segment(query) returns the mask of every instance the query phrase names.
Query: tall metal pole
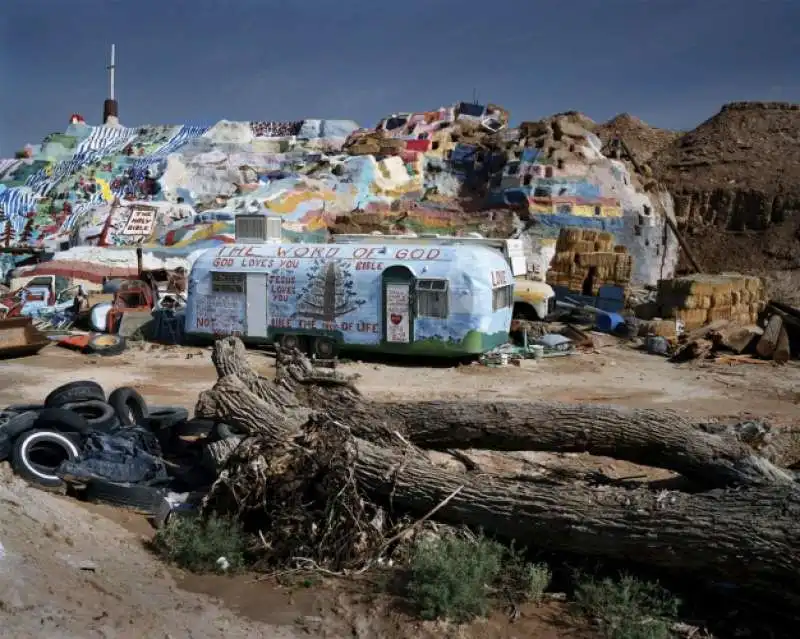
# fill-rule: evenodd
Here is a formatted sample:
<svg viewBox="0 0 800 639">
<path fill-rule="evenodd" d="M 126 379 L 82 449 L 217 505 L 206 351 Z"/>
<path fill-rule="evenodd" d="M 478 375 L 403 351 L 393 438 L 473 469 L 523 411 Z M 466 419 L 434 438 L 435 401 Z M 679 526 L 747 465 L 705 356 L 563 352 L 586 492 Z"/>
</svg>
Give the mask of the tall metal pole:
<svg viewBox="0 0 800 639">
<path fill-rule="evenodd" d="M 115 97 L 115 44 L 111 44 L 111 57 L 110 64 L 107 68 L 110 72 L 110 94 L 109 98 L 114 101 Z"/>
</svg>

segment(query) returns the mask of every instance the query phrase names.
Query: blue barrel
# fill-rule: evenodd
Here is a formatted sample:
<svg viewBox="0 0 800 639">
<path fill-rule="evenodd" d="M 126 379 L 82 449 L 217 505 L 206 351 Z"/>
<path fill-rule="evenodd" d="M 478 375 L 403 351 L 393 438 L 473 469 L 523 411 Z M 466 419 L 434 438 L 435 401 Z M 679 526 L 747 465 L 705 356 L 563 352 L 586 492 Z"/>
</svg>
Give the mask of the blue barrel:
<svg viewBox="0 0 800 639">
<path fill-rule="evenodd" d="M 620 315 L 616 313 L 596 313 L 595 326 L 599 331 L 604 332 L 611 333 L 619 326 L 624 323 L 624 318 Z"/>
</svg>

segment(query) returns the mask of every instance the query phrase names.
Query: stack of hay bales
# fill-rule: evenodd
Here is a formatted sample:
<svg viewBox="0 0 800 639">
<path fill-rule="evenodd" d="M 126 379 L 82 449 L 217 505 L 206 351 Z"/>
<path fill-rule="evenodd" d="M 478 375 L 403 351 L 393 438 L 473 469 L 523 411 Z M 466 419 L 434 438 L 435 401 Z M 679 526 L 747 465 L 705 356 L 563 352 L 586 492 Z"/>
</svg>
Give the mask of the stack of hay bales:
<svg viewBox="0 0 800 639">
<path fill-rule="evenodd" d="M 562 286 L 579 293 L 582 291 L 584 283 L 590 275 L 591 269 L 594 269 L 591 295 L 598 295 L 600 286 L 611 285 L 626 287 L 630 282 L 632 267 L 632 257 L 623 245 L 615 245 L 613 233 L 593 229 L 571 228 L 563 228 L 560 232 L 556 245 L 556 252 L 546 276 L 546 282 L 552 286 Z"/>
<path fill-rule="evenodd" d="M 743 325 L 756 324 L 759 313 L 766 307 L 767 295 L 763 282 L 760 277 L 734 274 L 708 275 L 697 274 L 669 280 L 659 281 L 657 302 L 663 318 L 673 318 L 682 320 L 686 329 L 691 330 L 717 320 L 726 320 Z"/>
</svg>

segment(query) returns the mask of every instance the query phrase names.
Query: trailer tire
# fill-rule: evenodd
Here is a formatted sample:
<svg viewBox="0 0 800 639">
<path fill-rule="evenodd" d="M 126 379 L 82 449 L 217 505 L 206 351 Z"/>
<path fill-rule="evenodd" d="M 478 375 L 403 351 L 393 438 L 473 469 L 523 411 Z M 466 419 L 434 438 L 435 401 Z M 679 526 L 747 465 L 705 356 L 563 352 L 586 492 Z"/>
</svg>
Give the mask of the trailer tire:
<svg viewBox="0 0 800 639">
<path fill-rule="evenodd" d="M 16 474 L 30 483 L 49 488 L 59 488 L 65 483 L 55 472 L 59 465 L 64 461 L 73 461 L 78 458 L 80 451 L 74 442 L 65 433 L 49 430 L 33 430 L 17 438 L 11 457 L 11 464 Z M 49 459 L 37 461 L 37 453 L 45 451 L 49 452 Z"/>
<path fill-rule="evenodd" d="M 113 407 L 104 401 L 103 402 L 91 400 L 89 401 L 65 404 L 62 408 L 73 412 L 83 417 L 87 422 L 92 430 L 106 432 L 108 432 L 119 424 L 119 420 Z"/>
<path fill-rule="evenodd" d="M 120 484 L 97 478 L 92 478 L 87 482 L 83 497 L 88 501 L 109 505 L 130 510 L 147 515 L 154 515 L 158 512 L 165 494 L 164 490 L 149 486 Z"/>
<path fill-rule="evenodd" d="M 306 348 L 305 339 L 300 335 L 288 333 L 289 334 L 284 334 L 279 337 L 279 343 L 282 349 L 289 350 L 296 349 L 303 353 L 306 352 Z"/>
<path fill-rule="evenodd" d="M 316 338 L 313 345 L 314 355 L 321 359 L 333 359 L 338 353 L 338 345 L 334 340 L 327 338 Z"/>
<path fill-rule="evenodd" d="M 106 401 L 105 393 L 102 387 L 96 382 L 89 380 L 83 380 L 65 384 L 58 387 L 49 393 L 45 399 L 44 404 L 44 408 L 58 408 L 65 404 L 79 402 L 94 400 L 101 401 Z"/>
<path fill-rule="evenodd" d="M 122 425 L 129 426 L 139 424 L 144 425 L 147 421 L 149 417 L 149 411 L 146 403 L 143 397 L 134 388 L 128 387 L 121 387 L 114 390 L 109 396 L 108 403 L 113 409 L 117 417 Z"/>
</svg>

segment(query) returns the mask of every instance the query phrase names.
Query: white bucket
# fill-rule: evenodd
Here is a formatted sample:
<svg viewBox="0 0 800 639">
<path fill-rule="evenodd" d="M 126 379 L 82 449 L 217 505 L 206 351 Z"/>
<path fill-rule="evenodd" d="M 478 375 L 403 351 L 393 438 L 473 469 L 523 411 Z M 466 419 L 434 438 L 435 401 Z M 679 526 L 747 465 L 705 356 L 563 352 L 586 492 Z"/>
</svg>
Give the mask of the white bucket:
<svg viewBox="0 0 800 639">
<path fill-rule="evenodd" d="M 503 366 L 507 366 L 509 362 L 509 357 L 507 353 L 504 353 L 500 355 L 500 365 Z"/>
<path fill-rule="evenodd" d="M 534 359 L 542 359 L 544 354 L 544 347 L 540 345 L 531 345 L 531 349 Z"/>
</svg>

